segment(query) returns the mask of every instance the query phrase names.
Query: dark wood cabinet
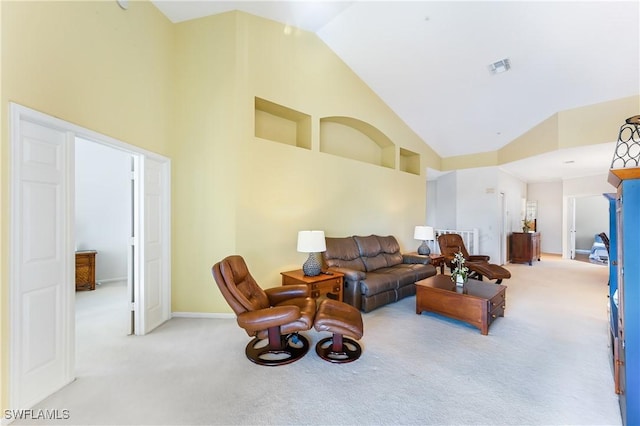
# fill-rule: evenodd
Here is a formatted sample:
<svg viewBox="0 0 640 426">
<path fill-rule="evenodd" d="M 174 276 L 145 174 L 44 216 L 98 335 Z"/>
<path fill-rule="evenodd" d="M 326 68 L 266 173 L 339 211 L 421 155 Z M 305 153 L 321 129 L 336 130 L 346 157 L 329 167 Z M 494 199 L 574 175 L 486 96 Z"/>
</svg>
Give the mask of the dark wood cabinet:
<svg viewBox="0 0 640 426">
<path fill-rule="evenodd" d="M 95 259 L 96 251 L 78 251 L 76 254 L 76 266 L 75 271 L 76 291 L 81 290 L 95 290 Z"/>
<path fill-rule="evenodd" d="M 515 232 L 511 234 L 510 241 L 510 261 L 513 263 L 528 263 L 530 266 L 534 260 L 540 260 L 540 232 Z"/>
</svg>

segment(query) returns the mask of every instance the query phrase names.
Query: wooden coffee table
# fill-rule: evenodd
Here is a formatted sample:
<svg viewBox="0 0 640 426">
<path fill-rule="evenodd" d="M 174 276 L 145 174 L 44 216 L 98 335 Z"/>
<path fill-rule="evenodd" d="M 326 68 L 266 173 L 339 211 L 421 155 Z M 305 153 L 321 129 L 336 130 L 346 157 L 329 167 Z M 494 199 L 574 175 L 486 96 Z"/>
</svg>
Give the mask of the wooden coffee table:
<svg viewBox="0 0 640 426">
<path fill-rule="evenodd" d="M 435 313 L 465 322 L 480 329 L 482 335 L 487 335 L 490 324 L 499 316 L 503 317 L 506 305 L 506 286 L 497 284 L 470 279 L 461 287 L 457 287 L 448 275 L 438 274 L 424 280 L 416 282 L 416 313 L 420 314 L 424 311 Z"/>
</svg>

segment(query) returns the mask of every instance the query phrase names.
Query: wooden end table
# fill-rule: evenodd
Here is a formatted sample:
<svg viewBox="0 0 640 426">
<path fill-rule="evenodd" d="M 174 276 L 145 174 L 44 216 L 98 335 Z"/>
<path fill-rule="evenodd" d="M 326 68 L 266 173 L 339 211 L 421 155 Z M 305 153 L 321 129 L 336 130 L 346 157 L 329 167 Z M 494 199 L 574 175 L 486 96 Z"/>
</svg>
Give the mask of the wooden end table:
<svg viewBox="0 0 640 426">
<path fill-rule="evenodd" d="M 423 311 L 432 312 L 465 322 L 479 329 L 483 335 L 487 335 L 489 327 L 498 316 L 503 317 L 506 306 L 506 286 L 497 284 L 470 279 L 461 287 L 457 286 L 448 275 L 439 274 L 423 280 L 416 282 L 416 313 L 420 315 Z"/>
<path fill-rule="evenodd" d="M 322 273 L 316 276 L 306 276 L 301 269 L 297 270 L 282 272 L 282 285 L 306 284 L 310 287 L 311 293 L 311 297 L 316 298 L 329 294 L 335 295 L 338 301 L 343 301 L 343 284 L 344 274 L 338 272 Z"/>
<path fill-rule="evenodd" d="M 431 264 L 433 264 L 436 268 L 440 267 L 440 273 L 444 275 L 444 265 L 445 267 L 444 255 L 440 254 L 436 254 L 430 253 L 429 256 L 431 260 Z"/>
<path fill-rule="evenodd" d="M 428 255 L 421 255 L 416 252 L 411 252 L 407 254 L 418 256 L 421 256 L 428 257 L 432 260 L 429 262 L 437 268 L 440 267 L 440 273 L 444 275 L 444 268 L 445 264 L 444 259 L 444 255 L 440 254 L 431 253 Z"/>
</svg>

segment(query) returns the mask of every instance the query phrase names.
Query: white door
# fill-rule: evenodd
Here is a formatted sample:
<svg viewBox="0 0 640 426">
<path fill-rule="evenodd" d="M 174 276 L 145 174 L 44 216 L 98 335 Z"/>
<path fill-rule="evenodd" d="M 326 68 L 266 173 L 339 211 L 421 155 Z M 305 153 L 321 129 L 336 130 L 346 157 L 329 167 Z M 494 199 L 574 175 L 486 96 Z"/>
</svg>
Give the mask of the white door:
<svg viewBox="0 0 640 426">
<path fill-rule="evenodd" d="M 134 275 L 136 334 L 144 334 L 170 318 L 170 161 L 166 158 L 16 104 L 11 104 L 11 172 L 10 295 L 10 365 L 9 404 L 12 409 L 29 408 L 74 379 L 75 327 L 75 306 L 74 167 L 74 139 L 81 137 L 128 151 L 139 160 L 140 170 L 135 174 L 141 184 L 135 200 L 136 230 L 143 231 L 132 240 L 139 241 L 133 263 Z"/>
<path fill-rule="evenodd" d="M 45 122 L 32 122 L 14 108 L 12 112 L 12 154 L 11 277 L 11 316 L 12 320 L 10 404 L 13 409 L 30 407 L 73 380 L 74 328 L 74 297 L 75 287 L 73 235 L 73 134 Z"/>
<path fill-rule="evenodd" d="M 167 252 L 169 245 L 169 218 L 167 213 L 169 209 L 169 193 L 168 189 L 169 169 L 167 162 L 159 161 L 148 156 L 140 159 L 141 177 L 140 193 L 142 197 L 140 207 L 142 211 L 140 217 L 144 218 L 144 222 L 139 228 L 142 233 L 137 239 L 142 242 L 140 253 L 142 260 L 141 283 L 138 301 L 144 306 L 142 310 L 137 310 L 141 315 L 136 323 L 136 334 L 146 334 L 170 318 L 170 287 L 168 283 L 170 279 L 170 266 L 168 260 Z"/>
</svg>

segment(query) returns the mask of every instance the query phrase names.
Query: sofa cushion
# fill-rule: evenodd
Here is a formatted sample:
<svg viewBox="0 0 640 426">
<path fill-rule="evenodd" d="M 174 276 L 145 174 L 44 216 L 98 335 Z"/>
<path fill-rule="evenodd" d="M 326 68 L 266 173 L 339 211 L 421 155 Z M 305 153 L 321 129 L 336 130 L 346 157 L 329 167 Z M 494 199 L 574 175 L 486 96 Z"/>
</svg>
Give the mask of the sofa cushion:
<svg viewBox="0 0 640 426">
<path fill-rule="evenodd" d="M 397 288 L 398 282 L 397 276 L 394 274 L 375 271 L 376 272 L 367 272 L 366 278 L 360 281 L 360 289 L 362 294 L 367 297 L 390 290 L 394 290 Z"/>
<path fill-rule="evenodd" d="M 383 268 L 375 272 L 386 273 L 394 276 L 397 281 L 398 288 L 406 285 L 411 284 L 416 282 L 416 271 L 409 265 L 402 264 L 387 268 Z"/>
<path fill-rule="evenodd" d="M 392 266 L 397 265 L 403 263 L 403 257 L 400 251 L 400 247 L 395 237 L 393 236 L 379 236 L 377 237 L 381 247 L 381 250 L 387 262 L 387 266 Z"/>
<path fill-rule="evenodd" d="M 359 236 L 353 237 L 358 247 L 360 255 L 364 263 L 367 272 L 376 270 L 382 268 L 387 267 L 387 261 L 382 250 L 382 248 L 378 239 L 375 235 L 365 237 Z"/>
<path fill-rule="evenodd" d="M 360 256 L 357 244 L 352 237 L 337 238 L 327 237 L 325 238 L 326 246 L 326 251 L 322 253 L 323 259 L 327 267 L 331 267 L 346 268 L 359 271 L 366 271 L 365 266 Z"/>
</svg>

